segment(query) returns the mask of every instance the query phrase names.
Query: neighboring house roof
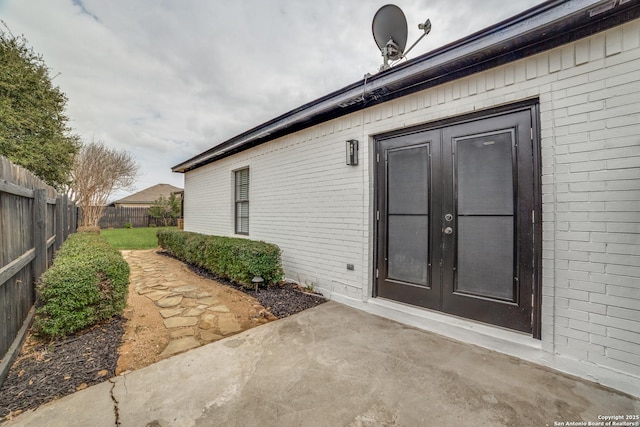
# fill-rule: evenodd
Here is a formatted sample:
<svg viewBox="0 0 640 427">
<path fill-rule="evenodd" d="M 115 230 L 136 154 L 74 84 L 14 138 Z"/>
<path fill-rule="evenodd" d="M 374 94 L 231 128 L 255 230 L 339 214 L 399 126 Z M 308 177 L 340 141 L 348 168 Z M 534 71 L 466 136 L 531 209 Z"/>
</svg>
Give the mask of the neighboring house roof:
<svg viewBox="0 0 640 427">
<path fill-rule="evenodd" d="M 550 0 L 515 16 L 464 38 L 343 88 L 293 110 L 226 141 L 173 167 L 171 171 L 184 173 L 220 159 L 286 135 L 362 109 L 504 64 L 553 48 L 638 18 L 640 14 L 640 0 Z"/>
<path fill-rule="evenodd" d="M 168 198 L 173 193 L 183 192 L 183 189 L 169 184 L 158 184 L 151 187 L 144 189 L 112 203 L 117 204 L 133 204 L 150 205 L 161 196 Z"/>
</svg>

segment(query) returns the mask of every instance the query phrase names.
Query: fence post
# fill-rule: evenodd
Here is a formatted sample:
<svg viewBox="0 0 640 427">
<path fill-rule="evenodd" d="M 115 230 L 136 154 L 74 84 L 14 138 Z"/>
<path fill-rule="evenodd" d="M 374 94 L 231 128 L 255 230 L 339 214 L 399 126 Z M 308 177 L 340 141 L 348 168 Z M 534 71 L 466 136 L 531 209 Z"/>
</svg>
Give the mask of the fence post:
<svg viewBox="0 0 640 427">
<path fill-rule="evenodd" d="M 67 194 L 62 196 L 63 216 L 63 241 L 67 241 L 66 240 L 69 234 L 69 211 L 68 198 Z"/>
<path fill-rule="evenodd" d="M 56 237 L 55 242 L 55 251 L 59 250 L 64 240 L 63 233 L 63 227 L 65 208 L 63 204 L 63 200 L 61 196 L 56 199 L 55 218 L 55 233 Z"/>
<path fill-rule="evenodd" d="M 70 218 L 70 231 L 71 233 L 75 233 L 77 229 L 77 215 L 78 211 L 75 202 L 71 202 L 71 204 L 69 208 L 71 213 Z"/>
<path fill-rule="evenodd" d="M 46 191 L 45 189 L 36 189 L 34 192 L 33 238 L 34 239 L 35 257 L 33 266 L 34 276 L 34 282 L 38 280 L 42 274 L 46 269 L 47 258 L 46 235 L 46 216 L 47 212 Z"/>
</svg>

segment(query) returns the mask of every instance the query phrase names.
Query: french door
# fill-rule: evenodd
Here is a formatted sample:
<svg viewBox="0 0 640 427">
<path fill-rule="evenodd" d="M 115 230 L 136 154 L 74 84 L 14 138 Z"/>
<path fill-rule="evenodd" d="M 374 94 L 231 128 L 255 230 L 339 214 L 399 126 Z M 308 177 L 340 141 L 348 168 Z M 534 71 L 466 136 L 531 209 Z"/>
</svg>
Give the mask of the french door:
<svg viewBox="0 0 640 427">
<path fill-rule="evenodd" d="M 534 272 L 534 159 L 531 109 L 476 120 L 377 139 L 376 201 L 377 205 L 376 296 L 382 297 L 516 330 L 531 333 Z"/>
</svg>

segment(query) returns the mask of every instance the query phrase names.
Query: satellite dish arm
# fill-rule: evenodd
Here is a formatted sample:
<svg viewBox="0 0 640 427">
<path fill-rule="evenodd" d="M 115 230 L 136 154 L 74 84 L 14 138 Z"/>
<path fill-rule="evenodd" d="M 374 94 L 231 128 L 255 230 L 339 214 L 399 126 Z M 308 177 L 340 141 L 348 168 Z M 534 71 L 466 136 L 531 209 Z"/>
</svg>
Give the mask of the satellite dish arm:
<svg viewBox="0 0 640 427">
<path fill-rule="evenodd" d="M 426 23 L 420 23 L 418 27 L 424 31 L 422 35 L 401 55 L 399 59 L 405 58 L 408 53 L 428 34 L 430 33 L 431 29 L 431 23 L 429 19 L 428 19 L 424 22 Z"/>
</svg>

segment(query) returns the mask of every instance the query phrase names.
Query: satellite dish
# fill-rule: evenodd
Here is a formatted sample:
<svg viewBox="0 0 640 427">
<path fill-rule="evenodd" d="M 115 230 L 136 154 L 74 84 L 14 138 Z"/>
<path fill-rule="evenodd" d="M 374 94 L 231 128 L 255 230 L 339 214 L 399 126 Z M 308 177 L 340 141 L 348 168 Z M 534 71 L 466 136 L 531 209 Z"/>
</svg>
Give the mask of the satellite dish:
<svg viewBox="0 0 640 427">
<path fill-rule="evenodd" d="M 400 8 L 396 5 L 388 4 L 380 8 L 376 13 L 373 19 L 372 26 L 373 35 L 377 45 L 381 52 L 384 59 L 384 63 L 380 70 L 389 68 L 388 61 L 401 58 L 407 43 L 408 31 L 407 22 L 404 14 Z"/>
<path fill-rule="evenodd" d="M 380 68 L 380 71 L 390 68 L 389 61 L 394 61 L 402 58 L 425 36 L 431 31 L 431 24 L 428 19 L 423 23 L 419 24 L 419 29 L 424 31 L 419 39 L 405 52 L 408 35 L 407 19 L 401 9 L 397 6 L 392 4 L 388 4 L 380 8 L 374 16 L 372 24 L 372 30 L 375 41 L 382 54 L 384 61 Z"/>
</svg>

